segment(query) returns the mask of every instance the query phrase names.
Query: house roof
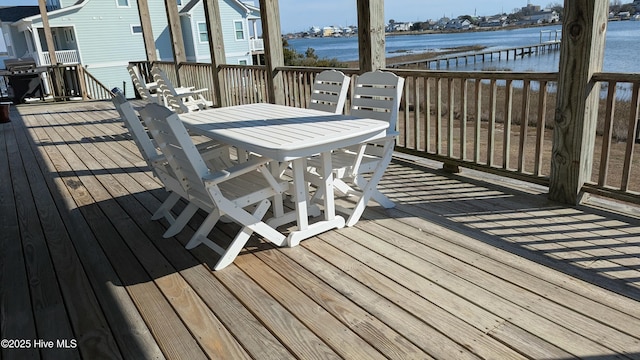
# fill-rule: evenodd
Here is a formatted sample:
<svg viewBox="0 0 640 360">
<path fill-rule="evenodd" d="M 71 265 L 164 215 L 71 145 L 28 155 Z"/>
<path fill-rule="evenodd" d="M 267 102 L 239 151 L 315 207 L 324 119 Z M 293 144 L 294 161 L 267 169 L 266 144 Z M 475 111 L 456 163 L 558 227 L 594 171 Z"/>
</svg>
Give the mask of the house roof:
<svg viewBox="0 0 640 360">
<path fill-rule="evenodd" d="M 12 6 L 10 7 L 0 7 L 0 21 L 5 22 L 14 22 L 24 18 L 39 14 L 40 13 L 39 6 Z"/>
</svg>

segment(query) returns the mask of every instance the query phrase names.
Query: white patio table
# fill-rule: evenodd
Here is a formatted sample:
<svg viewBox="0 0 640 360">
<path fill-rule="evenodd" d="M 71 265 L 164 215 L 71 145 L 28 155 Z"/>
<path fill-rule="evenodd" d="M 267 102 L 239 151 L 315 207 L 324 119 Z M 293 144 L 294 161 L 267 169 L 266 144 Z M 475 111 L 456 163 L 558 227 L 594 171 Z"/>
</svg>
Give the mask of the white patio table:
<svg viewBox="0 0 640 360">
<path fill-rule="evenodd" d="M 342 228 L 345 224 L 344 218 L 335 214 L 332 167 L 330 154 L 333 149 L 349 146 L 384 137 L 388 126 L 387 122 L 344 115 L 338 115 L 315 110 L 263 103 L 226 107 L 184 114 L 179 116 L 190 131 L 283 163 L 292 162 L 293 184 L 295 196 L 295 212 L 284 214 L 281 201 L 274 201 L 274 218 L 267 223 L 274 227 L 295 221 L 298 227 L 288 235 L 287 242 L 289 246 L 298 245 L 300 241 L 334 228 Z M 305 178 L 307 156 L 321 153 L 325 174 L 320 174 L 324 180 L 323 185 L 326 196 L 324 198 L 324 219 L 312 224 L 308 223 L 308 188 Z"/>
</svg>

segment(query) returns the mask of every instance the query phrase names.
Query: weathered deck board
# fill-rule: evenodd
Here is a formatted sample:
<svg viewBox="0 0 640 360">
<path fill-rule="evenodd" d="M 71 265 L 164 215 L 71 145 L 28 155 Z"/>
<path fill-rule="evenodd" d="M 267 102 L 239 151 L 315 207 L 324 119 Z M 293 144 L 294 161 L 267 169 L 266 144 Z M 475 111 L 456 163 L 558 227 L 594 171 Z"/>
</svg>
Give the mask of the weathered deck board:
<svg viewBox="0 0 640 360">
<path fill-rule="evenodd" d="M 167 195 L 146 167 L 109 102 L 31 105 L 12 109 L 12 123 L 0 125 L 0 319 L 0 338 L 77 338 L 79 347 L 68 354 L 59 349 L 0 350 L 2 359 L 57 357 L 148 359 L 244 358 L 265 359 L 387 358 L 392 359 L 498 359 L 640 358 L 640 219 L 588 206 L 566 207 L 549 201 L 538 188 L 515 188 L 509 183 L 479 178 L 472 172 L 452 176 L 405 161 L 394 161 L 381 183 L 384 192 L 397 203 L 397 208 L 385 210 L 372 203 L 356 227 L 327 232 L 290 249 L 274 247 L 254 237 L 233 264 L 219 272 L 208 270 L 218 256 L 203 246 L 187 252 L 184 246 L 203 217 L 199 215 L 175 238 L 162 239 L 167 223 L 150 221 L 151 214 Z M 214 230 L 216 241 L 226 243 L 238 228 L 235 224 L 219 224 Z M 55 326 L 50 321 L 50 312 L 57 316 Z"/>
</svg>

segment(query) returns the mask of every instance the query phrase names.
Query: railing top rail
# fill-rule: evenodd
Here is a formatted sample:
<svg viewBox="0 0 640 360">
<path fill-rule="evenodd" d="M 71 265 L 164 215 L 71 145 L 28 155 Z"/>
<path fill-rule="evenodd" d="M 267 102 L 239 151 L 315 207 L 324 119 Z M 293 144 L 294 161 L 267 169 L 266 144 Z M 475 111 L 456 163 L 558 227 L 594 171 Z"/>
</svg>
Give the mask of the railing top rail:
<svg viewBox="0 0 640 360">
<path fill-rule="evenodd" d="M 399 76 L 410 77 L 420 77 L 447 78 L 480 79 L 513 80 L 551 81 L 558 81 L 558 72 L 515 72 L 493 71 L 484 71 L 480 72 L 476 71 L 440 71 L 426 70 L 404 69 L 385 69 L 394 73 Z"/>
<path fill-rule="evenodd" d="M 640 83 L 640 73 L 626 73 L 604 72 L 600 72 L 598 73 L 594 73 L 593 78 L 594 81 L 612 81 L 630 83 Z"/>
<path fill-rule="evenodd" d="M 262 65 L 248 65 L 230 64 L 222 64 L 218 66 L 221 68 L 232 68 L 243 69 L 262 70 L 266 70 L 266 66 Z"/>
<path fill-rule="evenodd" d="M 315 67 L 293 66 L 285 66 L 276 68 L 277 71 L 294 71 L 299 72 L 318 73 L 328 69 L 332 69 L 333 68 L 321 67 Z M 346 74 L 358 74 L 362 72 L 357 68 L 334 68 Z"/>
</svg>

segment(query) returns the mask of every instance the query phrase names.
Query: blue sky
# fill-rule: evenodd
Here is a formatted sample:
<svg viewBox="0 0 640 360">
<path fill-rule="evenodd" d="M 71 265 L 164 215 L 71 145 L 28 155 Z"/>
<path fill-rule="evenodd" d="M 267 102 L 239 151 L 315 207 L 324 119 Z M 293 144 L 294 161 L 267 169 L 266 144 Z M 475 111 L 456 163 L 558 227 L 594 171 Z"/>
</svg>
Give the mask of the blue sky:
<svg viewBox="0 0 640 360">
<path fill-rule="evenodd" d="M 443 16 L 454 17 L 467 14 L 480 16 L 491 15 L 502 12 L 511 13 L 514 9 L 523 7 L 527 5 L 527 0 L 485 0 L 481 1 L 465 0 L 385 0 L 385 21 L 392 19 L 397 22 L 420 21 L 443 18 Z M 281 25 L 283 32 L 293 32 L 306 30 L 311 26 L 328 26 L 335 25 L 340 26 L 355 25 L 357 21 L 355 0 L 279 0 L 281 19 Z M 532 4 L 544 7 L 552 3 L 564 3 L 560 0 L 544 0 L 539 1 L 531 0 Z"/>
<path fill-rule="evenodd" d="M 480 1 L 466 0 L 385 0 L 385 21 L 392 19 L 396 21 L 424 21 L 430 19 L 438 19 L 444 16 L 451 17 L 468 14 L 482 16 L 505 12 L 509 13 L 516 9 L 527 5 L 527 0 L 486 0 Z M 311 26 L 329 26 L 333 25 L 340 26 L 353 25 L 357 24 L 356 9 L 356 0 L 279 0 L 281 16 L 281 24 L 283 32 L 293 32 L 306 30 Z M 0 6 L 15 5 L 37 5 L 38 0 L 0 0 Z M 532 4 L 544 7 L 552 3 L 563 3 L 563 0 L 531 0 Z"/>
</svg>

